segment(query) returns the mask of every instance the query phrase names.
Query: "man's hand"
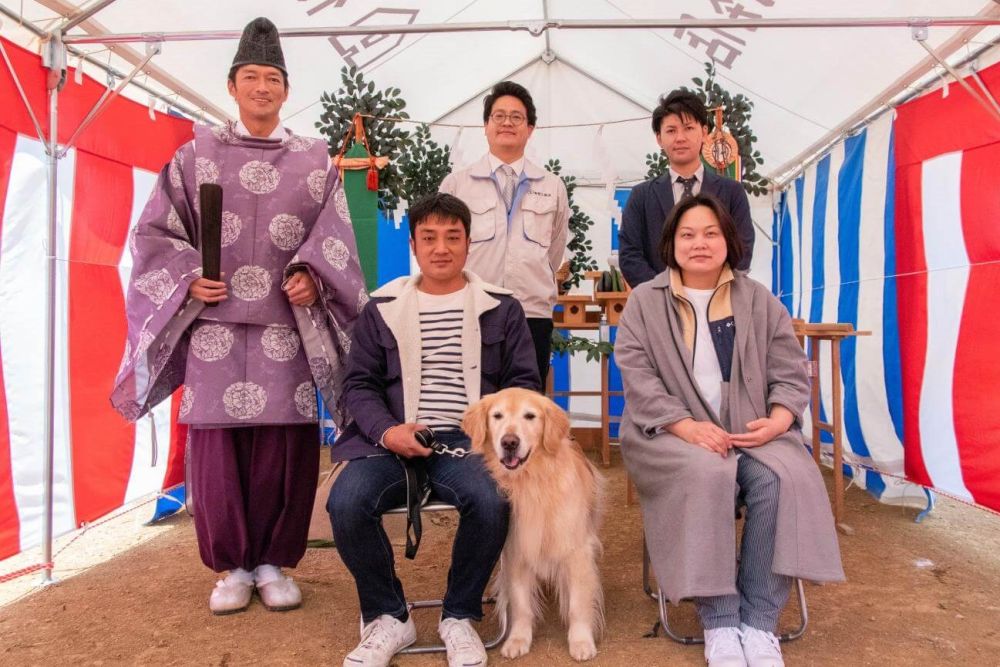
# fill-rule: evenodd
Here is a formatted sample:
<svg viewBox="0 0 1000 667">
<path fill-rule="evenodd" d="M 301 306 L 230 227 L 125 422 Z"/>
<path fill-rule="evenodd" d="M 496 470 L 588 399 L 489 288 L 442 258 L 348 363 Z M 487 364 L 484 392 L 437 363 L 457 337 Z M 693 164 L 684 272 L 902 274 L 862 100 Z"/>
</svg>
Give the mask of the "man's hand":
<svg viewBox="0 0 1000 667">
<path fill-rule="evenodd" d="M 383 436 L 382 443 L 387 449 L 404 458 L 421 457 L 431 456 L 432 450 L 421 445 L 414 437 L 413 433 L 426 429 L 425 425 L 412 423 L 403 423 L 388 429 Z"/>
<path fill-rule="evenodd" d="M 227 287 L 225 282 L 211 280 L 199 277 L 191 285 L 189 289 L 189 295 L 193 298 L 201 301 L 205 303 L 216 303 L 227 299 Z"/>
<path fill-rule="evenodd" d="M 314 282 L 308 272 L 302 271 L 297 271 L 286 281 L 283 287 L 289 300 L 293 305 L 304 306 L 310 306 L 318 299 L 318 290 Z"/>
<path fill-rule="evenodd" d="M 723 429 L 711 422 L 705 421 L 696 421 L 690 417 L 668 425 L 667 430 L 674 435 L 689 443 L 726 457 L 729 450 L 733 445 L 730 439 L 730 435 Z"/>
<path fill-rule="evenodd" d="M 794 416 L 786 407 L 779 405 L 773 405 L 769 417 L 753 420 L 747 424 L 748 433 L 731 435 L 733 446 L 738 447 L 750 448 L 763 445 L 773 440 L 788 431 L 794 420 Z"/>
</svg>

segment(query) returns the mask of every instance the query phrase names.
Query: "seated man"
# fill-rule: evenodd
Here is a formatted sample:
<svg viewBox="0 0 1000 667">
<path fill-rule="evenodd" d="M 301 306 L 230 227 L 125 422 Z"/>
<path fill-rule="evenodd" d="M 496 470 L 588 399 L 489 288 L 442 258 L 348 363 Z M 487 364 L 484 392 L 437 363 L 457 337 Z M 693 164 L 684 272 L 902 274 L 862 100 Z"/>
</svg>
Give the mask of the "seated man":
<svg viewBox="0 0 1000 667">
<path fill-rule="evenodd" d="M 400 278 L 375 291 L 356 324 L 344 382 L 345 403 L 354 420 L 333 446 L 333 459 L 350 462 L 334 484 L 327 505 L 338 550 L 356 582 L 364 625 L 360 644 L 344 659 L 344 667 L 387 666 L 395 653 L 416 641 L 415 625 L 409 616 L 400 580 L 395 575 L 391 545 L 381 525 L 381 514 L 406 503 L 407 491 L 402 459 L 424 456 L 433 496 L 460 509 L 460 517 L 438 631 L 447 648 L 449 666 L 474 667 L 487 664 L 485 648 L 469 621 L 482 619 L 482 594 L 506 539 L 509 508 L 478 456 L 460 457 L 430 453 L 413 435 L 429 426 L 449 448 L 468 450 L 469 440 L 460 428 L 464 410 L 482 396 L 511 386 L 539 390 L 539 377 L 531 337 L 522 308 L 509 291 L 488 284 L 463 269 L 468 255 L 471 217 L 468 207 L 453 195 L 434 194 L 412 206 L 409 213 L 410 243 L 421 274 Z"/>
</svg>

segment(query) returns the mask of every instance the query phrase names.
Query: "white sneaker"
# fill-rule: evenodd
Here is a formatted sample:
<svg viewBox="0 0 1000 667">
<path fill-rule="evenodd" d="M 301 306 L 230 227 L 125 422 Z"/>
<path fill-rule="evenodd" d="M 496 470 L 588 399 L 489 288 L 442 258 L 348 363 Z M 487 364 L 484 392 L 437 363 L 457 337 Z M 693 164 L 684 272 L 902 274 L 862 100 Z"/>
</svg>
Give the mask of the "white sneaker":
<svg viewBox="0 0 1000 667">
<path fill-rule="evenodd" d="M 344 658 L 343 667 L 387 667 L 397 652 L 416 642 L 416 630 L 412 616 L 404 623 L 386 614 L 365 625 L 362 631 L 361 640 L 355 649 Z"/>
<path fill-rule="evenodd" d="M 262 564 L 255 569 L 253 575 L 258 595 L 267 610 L 272 611 L 286 611 L 296 609 L 301 606 L 302 600 L 301 591 L 291 578 L 284 575 L 278 567 L 272 565 Z"/>
<path fill-rule="evenodd" d="M 740 630 L 734 627 L 725 627 L 721 628 L 704 630 L 705 646 L 704 655 L 709 667 L 747 667 L 743 649 Z"/>
<path fill-rule="evenodd" d="M 745 624 L 741 624 L 740 632 L 743 651 L 749 667 L 783 667 L 784 663 L 778 638 L 772 633 L 753 628 Z"/>
<path fill-rule="evenodd" d="M 243 611 L 249 606 L 254 589 L 254 581 L 252 573 L 241 569 L 237 569 L 232 571 L 223 579 L 216 582 L 216 586 L 212 591 L 210 596 L 209 605 L 211 612 L 216 615 L 225 615 Z"/>
<path fill-rule="evenodd" d="M 449 667 L 484 667 L 487 663 L 487 654 L 482 641 L 468 619 L 445 618 L 441 620 L 438 627 L 438 632 L 446 647 L 448 663 Z"/>
</svg>

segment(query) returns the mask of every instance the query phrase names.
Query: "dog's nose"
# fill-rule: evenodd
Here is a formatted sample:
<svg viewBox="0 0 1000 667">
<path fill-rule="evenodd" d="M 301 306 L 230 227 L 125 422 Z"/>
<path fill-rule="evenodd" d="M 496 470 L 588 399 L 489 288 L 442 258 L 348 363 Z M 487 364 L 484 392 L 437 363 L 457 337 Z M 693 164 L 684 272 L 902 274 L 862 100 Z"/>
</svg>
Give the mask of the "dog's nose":
<svg viewBox="0 0 1000 667">
<path fill-rule="evenodd" d="M 501 445 L 504 450 L 508 451 L 512 451 L 516 449 L 519 445 L 520 441 L 518 436 L 513 434 L 507 434 L 501 437 Z"/>
</svg>

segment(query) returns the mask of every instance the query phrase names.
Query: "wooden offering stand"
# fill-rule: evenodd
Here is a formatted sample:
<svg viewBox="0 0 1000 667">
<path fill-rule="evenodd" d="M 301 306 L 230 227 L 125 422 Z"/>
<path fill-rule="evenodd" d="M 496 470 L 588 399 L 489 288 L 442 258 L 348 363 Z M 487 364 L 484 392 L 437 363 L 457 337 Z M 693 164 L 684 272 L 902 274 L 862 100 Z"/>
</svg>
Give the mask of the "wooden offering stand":
<svg viewBox="0 0 1000 667">
<path fill-rule="evenodd" d="M 554 313 L 554 325 L 556 329 L 579 330 L 599 330 L 603 313 L 609 326 L 617 325 L 631 289 L 626 285 L 626 292 L 597 292 L 597 287 L 602 275 L 601 271 L 585 272 L 585 277 L 594 281 L 595 290 L 593 296 L 584 294 L 563 295 L 558 298 L 558 303 L 563 306 L 562 312 Z M 610 391 L 608 377 L 609 359 L 608 355 L 601 355 L 601 364 L 600 375 L 601 387 L 599 391 L 553 391 L 550 384 L 547 393 L 551 396 L 599 396 L 601 405 L 601 427 L 597 428 L 573 429 L 579 433 L 579 440 L 599 443 L 601 463 L 605 466 L 611 466 L 610 447 L 612 443 L 609 432 L 610 424 L 621 420 L 609 415 L 609 397 L 614 396 L 622 396 L 622 391 Z"/>
<path fill-rule="evenodd" d="M 809 373 L 811 384 L 812 451 L 816 465 L 821 466 L 821 431 L 832 435 L 833 471 L 834 489 L 833 505 L 835 524 L 843 534 L 853 534 L 853 529 L 843 522 L 845 485 L 843 466 L 842 391 L 840 373 L 840 343 L 845 338 L 871 335 L 871 331 L 855 331 L 851 323 L 807 323 L 800 319 L 794 319 L 793 324 L 796 336 L 804 348 L 806 338 L 812 339 L 809 358 Z M 823 340 L 831 343 L 832 396 L 831 400 L 832 412 L 827 423 L 820 420 L 821 403 L 820 388 L 820 344 Z"/>
</svg>

